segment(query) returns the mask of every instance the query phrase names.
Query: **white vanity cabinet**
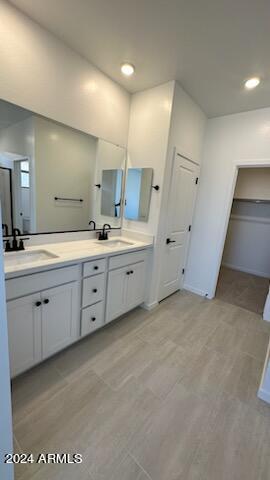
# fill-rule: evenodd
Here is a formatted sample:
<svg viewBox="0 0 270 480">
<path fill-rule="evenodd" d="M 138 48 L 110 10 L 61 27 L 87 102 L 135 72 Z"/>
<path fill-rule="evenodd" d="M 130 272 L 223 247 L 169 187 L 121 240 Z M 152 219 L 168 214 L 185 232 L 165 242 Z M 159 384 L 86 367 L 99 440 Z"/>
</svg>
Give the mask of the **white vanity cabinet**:
<svg viewBox="0 0 270 480">
<path fill-rule="evenodd" d="M 138 250 L 133 252 L 118 254 L 111 254 L 106 257 L 87 261 L 71 266 L 61 267 L 6 280 L 6 287 L 9 341 L 11 373 L 12 377 L 21 373 L 76 341 L 102 327 L 116 318 L 144 302 L 147 254 L 147 250 Z"/>
<path fill-rule="evenodd" d="M 33 294 L 18 299 L 12 300 L 7 303 L 9 351 L 11 374 L 12 377 L 24 371 L 40 361 L 42 360 L 41 347 L 41 310 L 37 305 L 41 304 L 40 298 L 40 294 Z"/>
<path fill-rule="evenodd" d="M 64 268 L 12 279 L 6 280 L 8 327 L 11 373 L 12 377 L 22 372 L 41 361 L 59 351 L 73 342 L 79 337 L 79 302 L 80 284 L 78 280 L 79 272 L 77 267 Z M 66 283 L 52 287 L 61 280 Z M 38 289 L 36 293 L 30 294 L 28 293 Z M 20 298 L 11 298 L 20 294 Z M 40 289 L 41 285 L 48 288 Z"/>
<path fill-rule="evenodd" d="M 98 260 L 89 261 L 83 264 L 82 296 L 81 328 L 80 334 L 83 336 L 87 335 L 104 326 L 104 310 L 106 287 L 106 282 L 107 270 L 106 272 L 107 261 L 106 257 Z"/>
<path fill-rule="evenodd" d="M 145 290 L 146 255 L 144 251 L 127 254 L 112 257 L 109 261 L 109 268 L 107 293 L 106 312 L 106 323 L 110 322 L 121 315 L 141 304 L 144 302 Z"/>
<path fill-rule="evenodd" d="M 59 286 L 42 292 L 41 296 L 42 302 L 41 310 L 42 310 L 41 320 L 42 334 L 42 360 L 61 350 L 77 339 L 78 325 L 78 311 L 79 307 L 78 300 L 78 286 L 76 282 L 72 282 L 65 285 Z"/>
</svg>

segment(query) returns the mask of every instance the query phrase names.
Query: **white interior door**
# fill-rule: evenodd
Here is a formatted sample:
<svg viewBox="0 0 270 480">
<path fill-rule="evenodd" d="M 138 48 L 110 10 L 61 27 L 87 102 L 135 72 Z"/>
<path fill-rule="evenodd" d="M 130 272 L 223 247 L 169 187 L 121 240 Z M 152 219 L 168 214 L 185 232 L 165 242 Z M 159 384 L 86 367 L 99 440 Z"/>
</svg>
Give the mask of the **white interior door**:
<svg viewBox="0 0 270 480">
<path fill-rule="evenodd" d="M 11 194 L 10 173 L 10 169 L 0 167 L 0 199 L 2 210 L 2 223 L 7 225 L 10 235 L 12 230 L 12 213 Z"/>
<path fill-rule="evenodd" d="M 162 274 L 159 295 L 159 301 L 180 289 L 183 283 L 184 271 L 191 228 L 192 217 L 195 198 L 198 173 L 199 169 L 197 165 L 176 153 L 174 160 L 172 172 L 170 191 L 168 206 L 168 218 L 165 244 L 163 248 L 163 253 Z"/>
</svg>

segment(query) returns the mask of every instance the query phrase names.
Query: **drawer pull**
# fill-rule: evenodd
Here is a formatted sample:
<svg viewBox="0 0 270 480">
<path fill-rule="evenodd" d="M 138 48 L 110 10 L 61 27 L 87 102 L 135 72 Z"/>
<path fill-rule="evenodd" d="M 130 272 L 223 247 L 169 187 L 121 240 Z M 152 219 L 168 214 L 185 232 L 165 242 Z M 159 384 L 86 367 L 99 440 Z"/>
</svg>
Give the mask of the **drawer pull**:
<svg viewBox="0 0 270 480">
<path fill-rule="evenodd" d="M 46 304 L 50 303 L 49 302 L 49 299 L 45 299 L 43 303 Z"/>
<path fill-rule="evenodd" d="M 91 291 L 94 293 L 97 293 L 97 288 L 95 288 Z"/>
<path fill-rule="evenodd" d="M 41 305 L 41 301 L 37 301 L 35 304 L 36 307 L 40 307 Z"/>
<path fill-rule="evenodd" d="M 93 321 L 93 323 L 96 319 L 96 317 L 91 317 L 91 321 Z"/>
<path fill-rule="evenodd" d="M 94 270 L 98 270 L 100 268 L 97 266 L 98 265 L 94 266 Z"/>
</svg>

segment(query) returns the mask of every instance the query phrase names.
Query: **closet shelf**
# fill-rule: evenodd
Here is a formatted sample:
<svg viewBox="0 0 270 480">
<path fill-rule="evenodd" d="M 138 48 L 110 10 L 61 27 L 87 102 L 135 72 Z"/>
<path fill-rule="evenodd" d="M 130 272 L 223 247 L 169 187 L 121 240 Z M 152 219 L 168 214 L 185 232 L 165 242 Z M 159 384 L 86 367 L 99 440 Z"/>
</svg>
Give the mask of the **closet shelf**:
<svg viewBox="0 0 270 480">
<path fill-rule="evenodd" d="M 234 198 L 234 201 L 241 202 L 246 202 L 258 204 L 270 204 L 270 198 L 269 200 L 265 199 L 259 199 L 243 198 Z"/>
</svg>

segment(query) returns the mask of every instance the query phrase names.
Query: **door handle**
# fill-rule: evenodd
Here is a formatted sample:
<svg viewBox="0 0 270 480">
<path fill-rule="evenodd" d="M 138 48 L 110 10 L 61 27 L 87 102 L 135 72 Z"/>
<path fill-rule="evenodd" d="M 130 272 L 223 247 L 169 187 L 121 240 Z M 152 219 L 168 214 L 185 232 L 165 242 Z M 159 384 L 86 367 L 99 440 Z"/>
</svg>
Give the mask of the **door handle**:
<svg viewBox="0 0 270 480">
<path fill-rule="evenodd" d="M 175 243 L 177 242 L 174 240 L 172 240 L 169 238 L 166 239 L 166 244 Z"/>
</svg>

